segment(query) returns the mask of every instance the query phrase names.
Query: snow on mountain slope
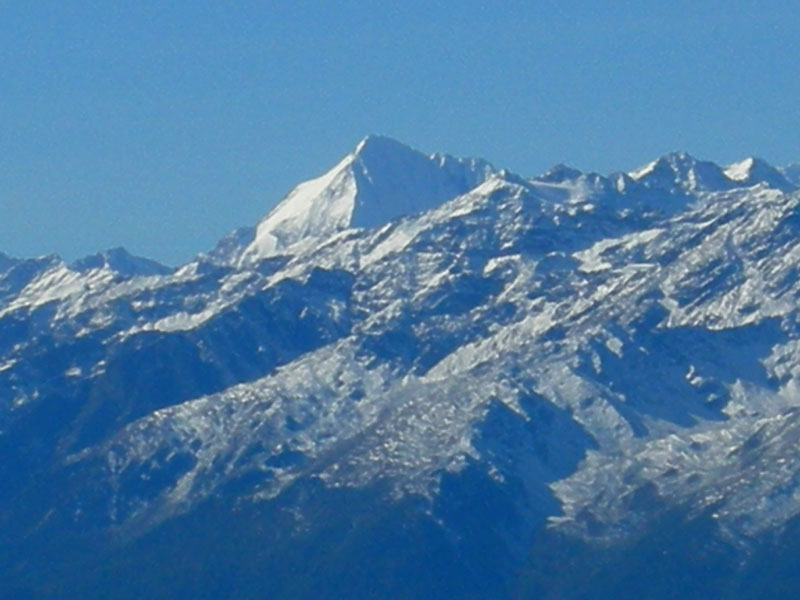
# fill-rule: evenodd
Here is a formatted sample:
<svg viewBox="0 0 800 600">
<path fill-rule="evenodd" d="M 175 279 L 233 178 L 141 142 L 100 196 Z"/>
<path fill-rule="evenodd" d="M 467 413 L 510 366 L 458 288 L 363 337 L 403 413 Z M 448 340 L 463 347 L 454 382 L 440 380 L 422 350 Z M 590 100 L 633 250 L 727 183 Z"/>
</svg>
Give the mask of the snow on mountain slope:
<svg viewBox="0 0 800 600">
<path fill-rule="evenodd" d="M 327 174 L 297 187 L 254 231 L 245 228 L 222 241 L 216 250 L 172 272 L 113 252 L 68 266 L 56 258 L 26 261 L 0 257 L 0 451 L 0 476 L 10 483 L 0 495 L 0 531 L 45 531 L 59 523 L 69 531 L 112 533 L 125 543 L 218 500 L 235 508 L 280 502 L 311 485 L 318 499 L 342 490 L 381 490 L 381 507 L 412 498 L 432 527 L 462 542 L 485 527 L 513 573 L 545 526 L 579 540 L 612 544 L 643 533 L 665 510 L 682 509 L 692 516 L 711 509 L 718 534 L 744 548 L 757 537 L 780 528 L 799 514 L 796 450 L 800 332 L 800 194 L 773 167 L 749 158 L 725 169 L 682 153 L 669 154 L 632 173 L 605 177 L 560 166 L 532 180 L 490 168 L 487 163 L 419 153 L 389 139 L 369 137 Z M 300 531 L 324 527 L 302 503 L 288 507 Z M 447 504 L 473 495 L 488 503 L 460 513 Z"/>
<path fill-rule="evenodd" d="M 425 155 L 389 138 L 378 136 L 369 136 L 360 142 L 353 151 L 328 172 L 317 178 L 300 184 L 258 224 L 253 241 L 243 252 L 241 260 L 246 263 L 286 251 L 292 245 L 302 240 L 314 240 L 351 227 L 376 227 L 401 216 L 413 214 L 431 208 L 476 186 L 494 171 L 485 161 L 459 159 L 441 154 Z"/>
<path fill-rule="evenodd" d="M 258 381 L 242 384 L 218 395 L 162 410 L 129 427 L 90 457 L 106 456 L 105 474 L 119 491 L 130 469 L 144 468 L 164 485 L 157 497 L 144 504 L 123 492 L 111 501 L 117 524 L 155 522 L 186 509 L 232 482 L 259 472 L 248 492 L 256 497 L 274 497 L 298 477 L 316 476 L 330 485 L 364 485 L 386 478 L 401 490 L 429 496 L 442 472 L 461 469 L 467 460 L 486 461 L 486 469 L 504 478 L 503 470 L 474 447 L 487 414 L 497 401 L 523 422 L 530 418 L 524 406 L 531 399 L 569 415 L 568 439 L 550 433 L 548 455 L 558 456 L 559 446 L 575 448 L 571 463 L 592 446 L 603 457 L 633 452 L 642 442 L 729 418 L 722 409 L 734 405 L 733 391 L 747 385 L 755 398 L 774 391 L 758 361 L 780 350 L 750 340 L 747 355 L 735 354 L 727 331 L 748 341 L 748 327 L 763 327 L 763 343 L 792 340 L 798 332 L 788 325 L 771 329 L 770 320 L 790 315 L 800 284 L 784 286 L 799 253 L 794 219 L 798 198 L 767 188 L 728 191 L 701 197 L 694 207 L 666 220 L 654 217 L 647 230 L 612 212 L 571 210 L 575 189 L 561 190 L 563 203 L 557 203 L 550 187 L 543 198 L 539 184 L 495 179 L 435 210 L 374 232 L 332 243 L 333 256 L 317 249 L 313 262 L 331 269 L 354 264 L 337 253 L 362 257 L 350 299 L 354 313 L 363 315 L 346 337 Z M 533 457 L 522 479 L 539 495 L 547 496 L 547 484 L 570 467 Z M 180 471 L 156 458 L 167 454 L 196 457 Z M 713 360 L 718 351 L 727 351 L 735 372 L 729 372 Z M 285 269 L 308 268 L 309 257 L 301 255 Z M 291 460 L 273 465 L 271 457 L 287 454 Z M 559 497 L 566 507 L 575 502 L 564 492 Z"/>
<path fill-rule="evenodd" d="M 122 277 L 146 276 L 155 275 L 165 275 L 170 273 L 174 270 L 149 259 L 132 255 L 123 248 L 118 247 L 76 261 L 71 265 L 72 269 L 79 271 L 86 271 L 94 269 L 107 269 Z"/>
<path fill-rule="evenodd" d="M 800 163 L 793 163 L 786 166 L 779 169 L 779 170 L 784 177 L 795 186 L 800 186 Z"/>
<path fill-rule="evenodd" d="M 701 161 L 684 152 L 674 152 L 666 155 L 630 173 L 629 176 L 635 181 L 646 187 L 652 188 L 671 189 L 675 188 L 690 191 L 717 191 L 734 186 L 720 167 L 713 163 L 706 161 Z"/>
<path fill-rule="evenodd" d="M 697 191 L 722 191 L 738 187 L 748 187 L 759 184 L 785 191 L 793 191 L 797 187 L 782 172 L 759 158 L 749 157 L 722 168 L 712 162 L 699 160 L 685 152 L 669 153 L 628 174 L 631 179 L 648 188 L 657 189 Z"/>
<path fill-rule="evenodd" d="M 746 546 L 747 540 L 767 531 L 780 531 L 788 521 L 799 514 L 798 489 L 800 470 L 796 452 L 800 424 L 796 399 L 792 399 L 794 406 L 767 416 L 738 418 L 728 422 L 696 427 L 645 442 L 635 449 L 620 455 L 590 454 L 576 474 L 553 485 L 566 514 L 551 520 L 555 525 L 587 537 L 607 542 L 640 533 L 656 512 L 683 505 L 698 515 L 709 509 L 725 537 Z M 776 397 L 773 402 L 780 407 L 785 403 Z"/>
<path fill-rule="evenodd" d="M 751 186 L 759 183 L 763 183 L 773 188 L 790 191 L 796 189 L 796 185 L 792 183 L 777 169 L 761 159 L 753 157 L 748 157 L 725 168 L 724 173 L 730 179 L 744 186 Z"/>
</svg>

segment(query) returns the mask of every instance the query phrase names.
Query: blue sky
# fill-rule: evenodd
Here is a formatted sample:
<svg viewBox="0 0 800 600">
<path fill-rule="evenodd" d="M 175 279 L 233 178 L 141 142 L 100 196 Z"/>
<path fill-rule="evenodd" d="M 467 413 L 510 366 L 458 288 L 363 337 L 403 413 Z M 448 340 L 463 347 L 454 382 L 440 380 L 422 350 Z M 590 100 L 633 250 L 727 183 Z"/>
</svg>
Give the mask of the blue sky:
<svg viewBox="0 0 800 600">
<path fill-rule="evenodd" d="M 800 160 L 800 11 L 793 2 L 696 2 L 554 1 L 504 2 L 359 2 L 141 1 L 0 1 L 0 250 L 20 257 L 56 253 L 70 259 L 116 245 L 173 264 L 185 261 L 237 226 L 253 224 L 294 184 L 326 170 L 368 133 L 386 133 L 422 150 L 481 156 L 524 175 L 534 175 L 559 162 L 601 172 L 630 169 L 670 150 L 684 150 L 722 163 L 757 154 L 778 165 Z"/>
</svg>

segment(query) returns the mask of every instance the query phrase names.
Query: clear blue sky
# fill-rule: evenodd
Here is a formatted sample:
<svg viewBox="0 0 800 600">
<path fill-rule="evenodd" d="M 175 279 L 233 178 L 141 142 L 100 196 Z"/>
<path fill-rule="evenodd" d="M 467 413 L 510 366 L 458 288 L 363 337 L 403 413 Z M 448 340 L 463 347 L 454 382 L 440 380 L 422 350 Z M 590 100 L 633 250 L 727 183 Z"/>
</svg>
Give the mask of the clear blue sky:
<svg viewBox="0 0 800 600">
<path fill-rule="evenodd" d="M 778 165 L 800 160 L 800 10 L 796 1 L 642 1 L 414 2 L 149 1 L 0 1 L 0 250 L 20 257 L 56 252 L 70 259 L 116 245 L 175 265 L 210 247 L 229 229 L 255 223 L 295 183 L 324 171 L 368 133 L 388 134 L 422 150 L 481 156 L 524 175 L 536 175 L 558 161 L 600 172 L 627 170 L 670 150 L 682 150 L 723 163 L 754 153 Z"/>
</svg>

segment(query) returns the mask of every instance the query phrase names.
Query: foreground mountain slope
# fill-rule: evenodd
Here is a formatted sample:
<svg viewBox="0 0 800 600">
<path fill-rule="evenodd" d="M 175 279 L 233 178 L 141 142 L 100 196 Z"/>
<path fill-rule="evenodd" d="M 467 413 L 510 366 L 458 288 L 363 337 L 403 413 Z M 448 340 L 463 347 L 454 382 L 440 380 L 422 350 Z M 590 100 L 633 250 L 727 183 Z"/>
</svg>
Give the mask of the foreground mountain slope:
<svg viewBox="0 0 800 600">
<path fill-rule="evenodd" d="M 533 180 L 490 168 L 484 162 L 423 155 L 385 138 L 369 138 L 320 181 L 300 186 L 255 230 L 232 235 L 216 251 L 178 269 L 106 275 L 108 261 L 92 260 L 68 268 L 57 260 L 0 262 L 8 280 L 0 309 L 2 400 L 0 447 L 5 488 L 0 494 L 0 567 L 19 592 L 39 597 L 167 597 L 165 589 L 191 597 L 619 597 L 620 577 L 603 575 L 608 569 L 627 574 L 632 595 L 672 598 L 690 588 L 667 588 L 666 580 L 695 581 L 697 561 L 708 564 L 704 593 L 734 598 L 755 565 L 788 542 L 798 511 L 796 447 L 800 194 L 776 169 L 749 159 L 725 169 L 682 153 L 669 154 L 632 173 L 601 177 L 560 166 Z M 258 243 L 280 229 L 283 213 L 304 216 L 287 243 Z M 642 562 L 654 550 L 676 558 L 645 569 Z M 359 198 L 383 209 L 360 222 Z M 757 577 L 752 590 L 779 590 Z M 344 193 L 343 180 L 356 181 L 358 194 Z M 788 553 L 772 569 L 791 568 Z"/>
</svg>

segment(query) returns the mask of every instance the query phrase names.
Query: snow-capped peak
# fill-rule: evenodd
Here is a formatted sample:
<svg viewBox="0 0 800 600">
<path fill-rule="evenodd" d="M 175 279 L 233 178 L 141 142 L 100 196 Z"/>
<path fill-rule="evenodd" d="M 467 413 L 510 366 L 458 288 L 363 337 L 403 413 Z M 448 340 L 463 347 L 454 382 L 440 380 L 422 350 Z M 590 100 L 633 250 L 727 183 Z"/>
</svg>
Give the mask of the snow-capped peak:
<svg viewBox="0 0 800 600">
<path fill-rule="evenodd" d="M 726 189 L 731 187 L 731 183 L 719 166 L 712 162 L 699 160 L 685 152 L 674 152 L 665 155 L 629 173 L 630 178 L 648 188 L 672 190 L 673 189 L 682 189 L 686 191 L 705 191 Z"/>
<path fill-rule="evenodd" d="M 559 163 L 543 174 L 535 178 L 536 181 L 548 183 L 560 183 L 577 179 L 582 175 L 581 171 L 573 168 L 561 163 Z"/>
<path fill-rule="evenodd" d="M 147 276 L 152 275 L 164 275 L 170 273 L 171 269 L 153 260 L 133 255 L 120 246 L 103 252 L 99 253 L 76 260 L 70 266 L 72 270 L 82 272 L 94 269 L 106 269 L 125 277 L 141 275 Z"/>
<path fill-rule="evenodd" d="M 780 171 L 762 159 L 754 157 L 749 157 L 731 164 L 724 169 L 725 176 L 743 186 L 751 186 L 760 183 L 764 183 L 776 189 L 791 189 L 795 187 Z"/>
<path fill-rule="evenodd" d="M 489 163 L 476 159 L 461 159 L 442 154 L 426 155 L 388 137 L 372 135 L 365 138 L 345 157 L 330 170 L 321 176 L 298 185 L 258 224 L 253 240 L 242 252 L 240 262 L 245 264 L 286 251 L 289 247 L 303 240 L 317 239 L 351 227 L 374 227 L 404 215 L 416 213 L 436 206 L 453 197 L 465 193 L 485 180 L 495 170 Z"/>
<path fill-rule="evenodd" d="M 753 157 L 749 157 L 729 165 L 725 169 L 725 173 L 728 178 L 735 181 L 743 181 L 749 178 L 752 170 L 758 159 Z"/>
<path fill-rule="evenodd" d="M 700 160 L 685 152 L 674 152 L 663 156 L 629 173 L 630 178 L 647 188 L 674 191 L 700 192 L 705 191 L 720 191 L 738 187 L 749 187 L 759 184 L 764 184 L 772 188 L 787 191 L 797 188 L 780 171 L 763 160 L 755 157 L 749 157 L 723 168 L 713 162 Z"/>
</svg>

